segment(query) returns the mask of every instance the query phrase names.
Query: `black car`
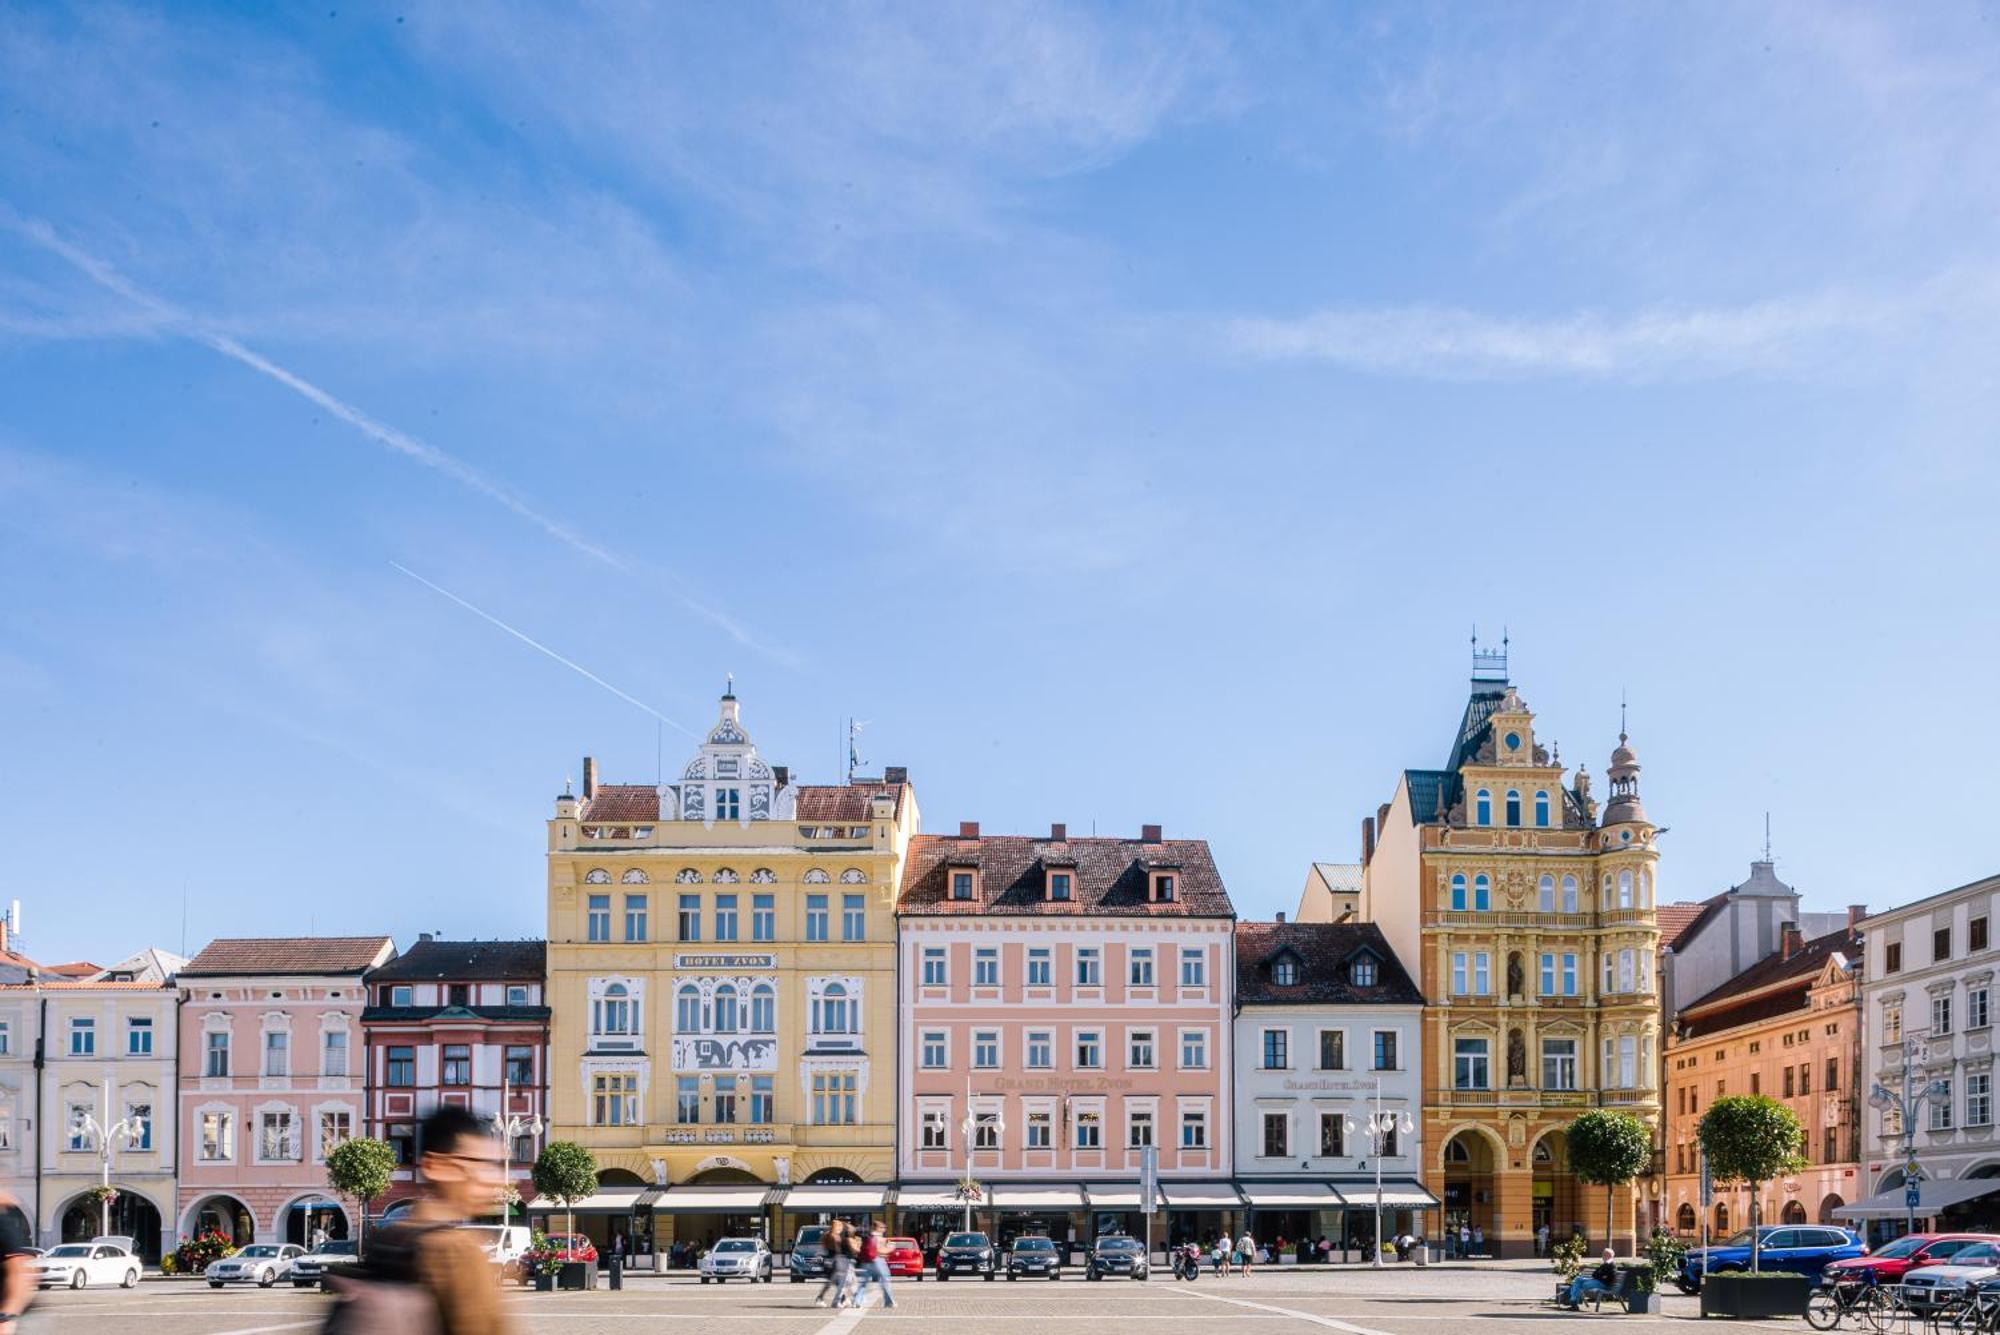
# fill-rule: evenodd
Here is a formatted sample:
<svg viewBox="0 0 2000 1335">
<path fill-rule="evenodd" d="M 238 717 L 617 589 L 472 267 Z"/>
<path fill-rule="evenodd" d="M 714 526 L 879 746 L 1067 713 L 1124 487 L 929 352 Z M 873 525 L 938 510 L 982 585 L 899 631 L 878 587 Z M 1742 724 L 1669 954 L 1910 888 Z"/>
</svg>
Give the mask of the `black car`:
<svg viewBox="0 0 2000 1335">
<path fill-rule="evenodd" d="M 1095 1281 L 1110 1276 L 1124 1276 L 1137 1280 L 1148 1279 L 1149 1267 L 1143 1243 L 1127 1235 L 1110 1235 L 1098 1239 L 1093 1245 L 1086 1263 L 1086 1279 Z"/>
<path fill-rule="evenodd" d="M 788 1268 L 791 1283 L 799 1283 L 809 1278 L 823 1278 L 831 1272 L 831 1258 L 825 1246 L 826 1225 L 811 1225 L 801 1229 L 795 1239 L 790 1256 Z"/>
<path fill-rule="evenodd" d="M 977 1275 L 987 1282 L 995 1278 L 997 1259 L 996 1251 L 986 1234 L 975 1232 L 959 1232 L 948 1235 L 939 1250 L 936 1263 L 936 1276 L 939 1282 L 946 1282 L 955 1275 Z"/>
<path fill-rule="evenodd" d="M 1007 1278 L 1011 1281 L 1023 1276 L 1042 1277 L 1056 1281 L 1060 1276 L 1060 1254 L 1049 1237 L 1025 1236 L 1015 1239 L 1009 1251 L 1006 1263 Z"/>
</svg>

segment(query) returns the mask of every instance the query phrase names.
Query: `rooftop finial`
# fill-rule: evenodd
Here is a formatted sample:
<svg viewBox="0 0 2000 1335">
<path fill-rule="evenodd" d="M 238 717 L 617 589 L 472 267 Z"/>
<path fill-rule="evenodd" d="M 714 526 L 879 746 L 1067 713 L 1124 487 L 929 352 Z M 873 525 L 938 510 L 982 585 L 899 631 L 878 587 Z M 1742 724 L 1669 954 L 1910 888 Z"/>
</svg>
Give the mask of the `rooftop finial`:
<svg viewBox="0 0 2000 1335">
<path fill-rule="evenodd" d="M 724 698 L 734 698 L 733 683 L 733 672 L 726 674 L 726 682 Z"/>
<path fill-rule="evenodd" d="M 1619 740 L 1622 746 L 1628 739 L 1627 728 L 1627 702 L 1625 689 L 1621 688 L 1621 701 L 1620 705 L 1621 717 Z"/>
<path fill-rule="evenodd" d="M 1504 683 L 1508 680 L 1508 641 L 1503 630 L 1502 648 L 1498 650 L 1480 649 L 1475 624 L 1472 637 L 1472 681 Z"/>
</svg>

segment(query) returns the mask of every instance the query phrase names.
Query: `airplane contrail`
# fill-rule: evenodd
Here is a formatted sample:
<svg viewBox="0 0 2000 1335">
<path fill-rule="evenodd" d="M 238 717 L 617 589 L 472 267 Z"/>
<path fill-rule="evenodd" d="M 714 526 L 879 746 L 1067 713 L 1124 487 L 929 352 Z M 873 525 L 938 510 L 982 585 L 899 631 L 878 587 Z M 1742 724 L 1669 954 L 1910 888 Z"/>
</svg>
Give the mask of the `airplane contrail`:
<svg viewBox="0 0 2000 1335">
<path fill-rule="evenodd" d="M 701 741 L 702 735 L 691 730 L 558 652 L 468 601 L 393 560 L 388 563 L 395 569 L 596 684 L 623 700 L 692 738 Z"/>
</svg>

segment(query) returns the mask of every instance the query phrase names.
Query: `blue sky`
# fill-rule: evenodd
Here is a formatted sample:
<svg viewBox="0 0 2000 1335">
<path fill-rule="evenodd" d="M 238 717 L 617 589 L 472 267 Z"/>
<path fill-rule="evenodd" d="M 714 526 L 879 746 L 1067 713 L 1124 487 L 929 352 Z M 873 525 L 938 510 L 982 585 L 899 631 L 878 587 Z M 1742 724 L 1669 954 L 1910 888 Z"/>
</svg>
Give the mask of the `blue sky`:
<svg viewBox="0 0 2000 1335">
<path fill-rule="evenodd" d="M 1136 830 L 1142 821 L 1209 838 L 1245 915 L 1291 908 L 1312 858 L 1347 859 L 1401 767 L 1440 762 L 1463 700 L 1469 630 L 1512 634 L 1514 677 L 1566 759 L 1602 772 L 1625 693 L 1670 897 L 1702 897 L 1742 877 L 1771 811 L 1781 872 L 1817 906 L 1896 902 L 1995 871 L 1984 783 L 1995 746 L 1996 330 L 2000 328 L 2000 22 L 1991 6 L 612 6 L 595 15 L 485 3 L 396 7 L 11 6 L 0 25 L 0 897 L 22 899 L 30 954 L 107 959 L 186 937 L 308 931 L 529 935 L 541 931 L 543 819 L 587 751 L 613 780 L 655 776 L 655 718 L 486 623 L 406 571 L 536 638 L 658 712 L 671 769 L 732 671 L 762 750 L 818 782 L 834 774 L 841 717 L 865 718 L 865 759 L 910 766 L 931 828 Z"/>
</svg>

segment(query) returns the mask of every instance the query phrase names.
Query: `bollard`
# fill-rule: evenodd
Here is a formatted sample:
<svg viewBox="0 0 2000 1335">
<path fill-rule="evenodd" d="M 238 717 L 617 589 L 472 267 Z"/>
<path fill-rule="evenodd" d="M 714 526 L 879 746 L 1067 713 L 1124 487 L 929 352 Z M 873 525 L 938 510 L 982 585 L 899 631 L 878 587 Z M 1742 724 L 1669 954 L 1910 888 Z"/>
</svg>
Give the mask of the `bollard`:
<svg viewBox="0 0 2000 1335">
<path fill-rule="evenodd" d="M 1414 1249 L 1416 1263 L 1419 1268 L 1427 1267 L 1429 1256 L 1428 1245 L 1420 1243 Z"/>
<path fill-rule="evenodd" d="M 608 1285 L 611 1290 L 622 1290 L 623 1264 L 623 1257 L 615 1254 L 609 1259 L 608 1280 Z"/>
</svg>

